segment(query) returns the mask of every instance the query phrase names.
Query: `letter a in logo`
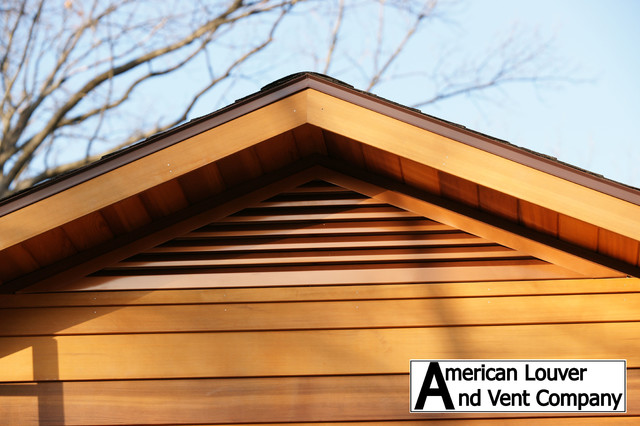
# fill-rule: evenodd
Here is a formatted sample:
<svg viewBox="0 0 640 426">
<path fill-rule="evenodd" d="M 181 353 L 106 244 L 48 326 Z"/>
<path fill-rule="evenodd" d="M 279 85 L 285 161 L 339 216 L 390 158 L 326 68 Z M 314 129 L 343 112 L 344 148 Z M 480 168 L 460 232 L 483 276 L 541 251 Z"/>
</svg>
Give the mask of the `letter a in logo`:
<svg viewBox="0 0 640 426">
<path fill-rule="evenodd" d="M 442 398 L 444 405 L 447 410 L 455 410 L 453 403 L 444 378 L 438 362 L 430 362 L 415 406 L 415 410 L 423 410 L 427 396 L 439 396 Z M 430 388 L 434 377 L 437 383 L 437 388 Z"/>
</svg>

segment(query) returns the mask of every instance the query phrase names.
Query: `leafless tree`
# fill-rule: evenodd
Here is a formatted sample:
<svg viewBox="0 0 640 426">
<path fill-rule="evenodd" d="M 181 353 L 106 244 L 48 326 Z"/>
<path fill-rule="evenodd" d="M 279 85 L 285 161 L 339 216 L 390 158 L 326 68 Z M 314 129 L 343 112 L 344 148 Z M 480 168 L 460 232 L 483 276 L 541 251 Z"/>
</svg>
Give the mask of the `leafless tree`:
<svg viewBox="0 0 640 426">
<path fill-rule="evenodd" d="M 509 37 L 504 43 L 473 62 L 446 68 L 446 54 L 429 69 L 404 70 L 402 60 L 413 55 L 407 46 L 418 43 L 429 23 L 444 16 L 443 5 L 435 0 L 196 0 L 187 2 L 174 0 L 5 0 L 0 7 L 0 100 L 1 111 L 0 168 L 0 198 L 100 158 L 105 152 L 117 149 L 188 120 L 202 103 L 215 104 L 209 111 L 221 106 L 211 99 L 226 100 L 236 85 L 266 83 L 294 70 L 313 69 L 344 79 L 370 91 L 395 78 L 414 72 L 428 78 L 433 87 L 424 86 L 416 105 L 421 107 L 453 96 L 471 93 L 515 81 L 538 81 L 557 77 L 556 70 L 539 62 L 548 50 L 547 42 L 519 45 L 517 38 Z"/>
</svg>

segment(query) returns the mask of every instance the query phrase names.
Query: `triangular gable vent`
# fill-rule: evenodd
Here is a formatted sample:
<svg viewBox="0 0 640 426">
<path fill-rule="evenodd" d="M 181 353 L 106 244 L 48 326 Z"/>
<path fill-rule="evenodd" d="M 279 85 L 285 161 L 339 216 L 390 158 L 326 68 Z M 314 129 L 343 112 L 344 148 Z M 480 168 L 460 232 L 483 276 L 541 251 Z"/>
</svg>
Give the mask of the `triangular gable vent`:
<svg viewBox="0 0 640 426">
<path fill-rule="evenodd" d="M 575 278 L 583 275 L 499 244 L 330 183 L 316 180 L 276 196 L 104 268 L 79 281 L 69 289 L 96 290 L 285 286 L 300 285 L 395 284 L 443 282 Z"/>
</svg>

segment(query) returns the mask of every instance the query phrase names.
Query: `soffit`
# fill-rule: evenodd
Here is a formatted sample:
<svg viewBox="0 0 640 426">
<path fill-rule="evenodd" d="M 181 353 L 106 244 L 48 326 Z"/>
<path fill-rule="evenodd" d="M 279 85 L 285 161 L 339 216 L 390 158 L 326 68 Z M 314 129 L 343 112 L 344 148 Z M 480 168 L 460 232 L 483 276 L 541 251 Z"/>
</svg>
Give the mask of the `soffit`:
<svg viewBox="0 0 640 426">
<path fill-rule="evenodd" d="M 445 282 L 583 278 L 586 274 L 611 276 L 614 272 L 582 262 L 573 263 L 568 259 L 558 259 L 574 270 L 536 258 L 527 252 L 506 247 L 495 242 L 427 218 L 421 213 L 396 207 L 381 199 L 385 197 L 383 189 L 329 169 L 317 169 L 316 175 L 379 194 L 373 197 L 321 180 L 314 180 L 290 189 L 188 232 L 171 237 L 163 233 L 168 240 L 106 266 L 75 282 L 59 281 L 54 291 L 88 291 L 234 287 L 355 285 L 365 282 L 371 284 L 399 284 Z M 519 244 L 526 250 L 534 243 Z"/>
<path fill-rule="evenodd" d="M 353 281 L 377 279 L 376 267 L 368 267 L 380 253 L 421 256 L 425 244 L 454 249 L 453 258 L 402 262 L 388 258 L 390 266 L 379 265 L 385 278 L 431 282 L 518 279 L 561 279 L 583 277 L 624 277 L 617 269 L 625 266 L 593 253 L 584 253 L 571 246 L 509 223 L 505 220 L 474 211 L 463 204 L 428 195 L 386 178 L 356 171 L 350 166 L 320 157 L 315 162 L 301 161 L 284 173 L 277 171 L 248 182 L 235 190 L 226 192 L 143 227 L 145 232 L 122 235 L 118 244 L 104 246 L 87 257 L 83 252 L 7 284 L 6 288 L 31 292 L 46 291 L 93 290 L 196 286 L 198 282 L 221 285 L 258 286 L 267 281 L 284 285 L 327 285 L 322 279 L 341 280 L 340 269 Z M 187 256 L 188 264 L 170 263 L 148 269 L 144 266 L 130 279 L 128 270 L 139 270 L 127 258 L 141 254 L 153 256 L 165 252 L 168 243 L 170 256 Z M 331 252 L 322 266 L 322 250 L 338 251 L 349 248 L 363 250 L 367 253 L 350 253 L 341 263 L 338 252 Z M 430 229 L 408 229 L 404 220 L 425 222 Z M 485 250 L 487 246 L 500 250 L 481 258 L 468 250 Z M 295 257 L 306 251 L 318 258 L 309 263 Z M 206 264 L 217 251 L 226 265 Z M 383 250 L 402 248 L 404 253 L 375 252 L 376 243 Z M 252 260 L 245 265 L 241 259 L 248 254 Z M 321 193 L 327 188 L 338 188 L 325 195 Z M 318 189 L 318 180 L 329 183 Z M 181 245 L 187 240 L 187 248 L 174 248 Z M 252 250 L 258 254 L 257 258 L 251 258 Z M 256 281 L 256 273 L 264 278 Z M 394 226 L 407 229 L 386 229 Z"/>
</svg>

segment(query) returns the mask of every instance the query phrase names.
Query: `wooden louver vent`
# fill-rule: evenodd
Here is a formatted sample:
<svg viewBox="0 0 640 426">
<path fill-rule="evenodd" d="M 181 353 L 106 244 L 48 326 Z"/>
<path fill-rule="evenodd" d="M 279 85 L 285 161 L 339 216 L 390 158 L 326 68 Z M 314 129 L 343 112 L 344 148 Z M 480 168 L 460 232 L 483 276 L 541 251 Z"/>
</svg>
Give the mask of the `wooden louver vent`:
<svg viewBox="0 0 640 426">
<path fill-rule="evenodd" d="M 340 187 L 319 181 L 309 183 L 179 237 L 97 272 L 87 279 L 95 289 L 213 287 L 352 284 L 371 283 L 376 284 L 558 278 L 575 277 L 575 273 L 506 247 Z"/>
</svg>

